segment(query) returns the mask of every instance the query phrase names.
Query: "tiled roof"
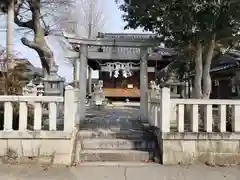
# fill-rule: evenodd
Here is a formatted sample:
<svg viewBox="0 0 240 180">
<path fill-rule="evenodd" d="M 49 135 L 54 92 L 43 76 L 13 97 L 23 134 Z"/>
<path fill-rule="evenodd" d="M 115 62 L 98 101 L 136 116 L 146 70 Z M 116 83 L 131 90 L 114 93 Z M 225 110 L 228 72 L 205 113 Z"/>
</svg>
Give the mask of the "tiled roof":
<svg viewBox="0 0 240 180">
<path fill-rule="evenodd" d="M 223 64 L 223 65 L 215 67 L 210 69 L 210 72 L 215 72 L 228 69 L 232 68 L 236 66 L 235 64 Z"/>
<path fill-rule="evenodd" d="M 226 53 L 221 57 L 220 58 L 217 62 L 213 63 L 212 67 L 210 71 L 211 72 L 216 72 L 232 68 L 237 67 L 239 66 L 240 60 L 240 51 L 234 50 L 232 50 Z"/>
</svg>

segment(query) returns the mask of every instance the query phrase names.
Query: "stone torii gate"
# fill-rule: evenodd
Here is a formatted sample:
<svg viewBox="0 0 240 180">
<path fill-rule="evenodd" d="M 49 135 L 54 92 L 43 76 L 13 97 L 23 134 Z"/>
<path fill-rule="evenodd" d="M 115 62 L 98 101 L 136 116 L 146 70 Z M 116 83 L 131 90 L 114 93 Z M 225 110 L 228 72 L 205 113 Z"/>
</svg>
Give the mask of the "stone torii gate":
<svg viewBox="0 0 240 180">
<path fill-rule="evenodd" d="M 139 35 L 129 34 L 107 34 L 99 33 L 99 37 L 92 39 L 87 39 L 76 37 L 72 35 L 68 34 L 63 34 L 68 41 L 74 48 L 74 49 L 78 48 L 79 52 L 76 51 L 75 53 L 79 53 L 78 56 L 80 60 L 79 84 L 81 85 L 80 90 L 80 103 L 78 111 L 80 114 L 80 121 L 85 120 L 85 113 L 86 109 L 85 104 L 86 98 L 87 72 L 87 68 L 88 58 L 92 56 L 98 59 L 105 59 L 115 61 L 122 59 L 128 60 L 126 58 L 138 60 L 140 61 L 140 101 L 141 119 L 146 120 L 148 116 L 148 70 L 147 72 L 148 64 L 148 54 L 151 48 L 158 46 L 159 42 L 155 35 L 151 34 L 143 34 Z M 108 49 L 107 54 L 102 53 L 102 54 L 96 51 L 97 48 L 104 48 Z M 133 54 L 124 54 L 123 55 L 123 51 L 119 49 L 126 49 Z M 134 55 L 132 49 L 135 49 Z M 106 38 L 102 38 L 105 36 Z M 137 54 L 136 52 L 137 48 Z"/>
</svg>

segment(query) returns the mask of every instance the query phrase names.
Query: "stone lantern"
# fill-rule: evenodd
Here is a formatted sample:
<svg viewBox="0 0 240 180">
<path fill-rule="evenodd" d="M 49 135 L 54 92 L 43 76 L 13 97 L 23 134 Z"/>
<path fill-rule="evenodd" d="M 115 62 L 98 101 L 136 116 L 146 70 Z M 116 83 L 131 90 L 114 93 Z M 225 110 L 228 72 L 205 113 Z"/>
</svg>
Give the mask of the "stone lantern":
<svg viewBox="0 0 240 180">
<path fill-rule="evenodd" d="M 54 65 L 50 70 L 49 74 L 45 74 L 45 76 L 42 80 L 42 85 L 40 88 L 44 87 L 44 91 L 43 95 L 46 96 L 63 96 L 64 90 L 64 85 L 65 79 L 59 76 L 57 72 L 58 72 L 58 66 L 56 65 Z M 63 109 L 63 103 L 62 105 L 61 103 L 57 105 L 57 126 L 62 125 L 62 121 L 63 113 L 62 115 Z M 49 104 L 46 104 L 42 106 L 45 107 L 47 109 L 46 114 L 48 114 L 49 106 Z M 45 125 L 49 125 L 49 119 L 46 119 L 44 122 Z"/>
<path fill-rule="evenodd" d="M 24 94 L 27 95 L 32 96 L 36 96 L 37 92 L 36 86 L 33 82 L 32 79 L 26 86 L 24 89 Z"/>
<path fill-rule="evenodd" d="M 57 74 L 58 70 L 58 66 L 56 65 L 50 69 L 50 73 L 45 75 L 46 76 L 42 79 L 44 88 L 44 96 L 63 96 L 64 89 L 64 85 L 65 79 L 61 77 Z"/>
</svg>

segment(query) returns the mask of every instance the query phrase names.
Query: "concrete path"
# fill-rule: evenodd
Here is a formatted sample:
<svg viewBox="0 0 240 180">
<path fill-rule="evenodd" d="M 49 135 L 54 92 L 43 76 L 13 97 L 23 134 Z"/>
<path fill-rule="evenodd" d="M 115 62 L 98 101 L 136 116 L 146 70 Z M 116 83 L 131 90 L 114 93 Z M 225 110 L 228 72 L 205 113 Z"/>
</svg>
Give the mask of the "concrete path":
<svg viewBox="0 0 240 180">
<path fill-rule="evenodd" d="M 240 167 L 224 167 L 226 168 L 216 167 L 217 168 L 211 167 L 197 165 L 187 167 L 173 166 L 147 165 L 143 166 L 128 165 L 122 166 L 92 166 L 83 165 L 76 167 L 71 168 L 63 167 L 41 167 L 26 165 L 16 165 L 14 166 L 0 165 L 0 179 L 11 180 L 216 180 L 239 180 L 240 174 Z"/>
</svg>

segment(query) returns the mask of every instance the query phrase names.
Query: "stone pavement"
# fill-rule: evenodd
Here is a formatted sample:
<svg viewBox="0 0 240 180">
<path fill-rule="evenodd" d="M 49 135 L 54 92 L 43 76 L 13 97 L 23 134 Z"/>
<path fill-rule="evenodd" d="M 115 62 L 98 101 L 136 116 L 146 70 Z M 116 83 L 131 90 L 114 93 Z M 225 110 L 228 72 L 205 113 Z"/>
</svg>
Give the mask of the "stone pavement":
<svg viewBox="0 0 240 180">
<path fill-rule="evenodd" d="M 140 111 L 138 107 L 131 108 L 129 107 L 111 107 L 109 108 L 104 108 L 100 110 L 97 110 L 92 108 L 88 108 L 86 114 L 86 119 L 82 125 L 81 123 L 81 129 L 87 129 L 85 130 L 94 129 L 116 129 L 120 128 L 123 130 L 132 129 L 130 128 L 138 129 L 139 123 Z"/>
<path fill-rule="evenodd" d="M 202 165 L 187 166 L 183 167 L 179 166 L 172 166 L 150 165 L 135 165 L 113 166 L 86 165 L 82 165 L 75 167 L 70 168 L 66 167 L 41 167 L 29 165 L 0 165 L 0 179 L 11 180 L 216 180 L 239 180 L 240 176 L 240 167 L 210 167 Z"/>
</svg>

